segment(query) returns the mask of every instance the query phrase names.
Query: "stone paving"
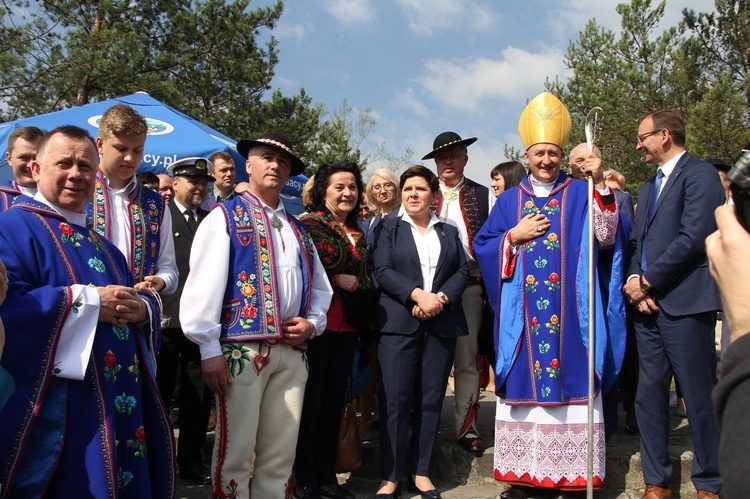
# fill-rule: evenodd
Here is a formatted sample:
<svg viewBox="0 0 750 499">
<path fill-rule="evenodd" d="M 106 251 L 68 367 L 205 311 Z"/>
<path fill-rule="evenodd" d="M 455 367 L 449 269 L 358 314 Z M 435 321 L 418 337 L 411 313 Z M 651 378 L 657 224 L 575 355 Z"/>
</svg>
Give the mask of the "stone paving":
<svg viewBox="0 0 750 499">
<path fill-rule="evenodd" d="M 453 397 L 449 390 L 446 396 L 431 477 L 439 492 L 447 499 L 495 499 L 505 489 L 505 485 L 493 480 L 493 462 L 492 431 L 494 422 L 495 394 L 482 392 L 480 399 L 479 429 L 489 447 L 481 456 L 468 453 L 457 445 L 452 414 Z M 621 411 L 618 430 L 612 437 L 607 447 L 607 488 L 594 494 L 595 499 L 636 499 L 641 497 L 644 486 L 640 467 L 639 436 L 622 433 L 625 415 Z M 692 461 L 692 444 L 687 420 L 676 416 L 675 409 L 671 409 L 670 453 L 673 459 L 673 476 L 671 487 L 675 499 L 695 499 L 696 493 L 690 479 L 690 469 Z M 374 497 L 379 481 L 379 441 L 375 430 L 373 440 L 363 445 L 363 467 L 355 472 L 339 475 L 339 482 L 345 485 L 359 498 Z M 210 497 L 208 486 L 197 486 L 187 481 L 179 480 L 177 498 L 204 499 Z M 213 443 L 213 432 L 206 443 L 206 462 L 210 462 L 210 454 Z M 402 498 L 420 497 L 404 491 Z M 551 496 L 541 494 L 534 497 L 542 498 Z"/>
</svg>

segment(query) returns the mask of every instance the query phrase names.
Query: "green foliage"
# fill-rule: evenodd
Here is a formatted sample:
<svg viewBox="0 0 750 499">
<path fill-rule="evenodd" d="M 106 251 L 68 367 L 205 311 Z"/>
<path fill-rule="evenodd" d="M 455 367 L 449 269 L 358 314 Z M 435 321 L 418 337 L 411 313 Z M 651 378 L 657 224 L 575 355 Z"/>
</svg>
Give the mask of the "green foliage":
<svg viewBox="0 0 750 499">
<path fill-rule="evenodd" d="M 283 130 L 295 144 L 297 153 L 309 166 L 307 173 L 312 174 L 322 162 L 348 158 L 364 167 L 389 156 L 382 142 L 362 152 L 363 142 L 375 132 L 377 123 L 370 110 L 354 110 L 344 101 L 342 108 L 329 112 L 302 89 L 294 96 L 284 96 L 278 89 L 268 95 L 278 57 L 277 42 L 272 36 L 262 45 L 257 39 L 263 31 L 272 31 L 283 11 L 283 3 L 279 0 L 270 7 L 250 9 L 250 0 L 155 0 L 144 2 L 125 0 L 100 0 L 93 2 L 66 0 L 4 0 L 0 5 L 0 122 L 35 115 L 134 93 L 141 90 L 235 139 L 255 137 L 269 130 Z"/>
<path fill-rule="evenodd" d="M 566 65 L 575 72 L 565 85 L 548 84 L 548 89 L 562 98 L 574 118 L 571 147 L 585 140 L 583 124 L 588 110 L 595 106 L 603 107 L 603 130 L 599 143 L 607 166 L 620 170 L 628 180 L 627 190 L 635 194 L 641 184 L 653 175 L 654 167 L 644 163 L 642 155 L 635 150 L 637 129 L 642 115 L 656 109 L 668 107 L 680 110 L 685 117 L 688 132 L 687 147 L 697 157 L 718 156 L 729 161 L 737 158 L 741 148 L 750 138 L 748 131 L 748 106 L 750 99 L 748 76 L 750 37 L 750 0 L 716 0 L 716 14 L 697 14 L 687 10 L 683 12 L 684 20 L 677 26 L 661 29 L 665 2 L 652 6 L 651 0 L 632 0 L 617 6 L 622 28 L 620 35 L 599 26 L 592 18 L 576 40 L 570 43 L 566 57 Z"/>
<path fill-rule="evenodd" d="M 153 96 L 208 124 L 232 135 L 236 132 L 233 123 L 247 114 L 247 109 L 256 106 L 269 86 L 277 59 L 276 42 L 273 37 L 264 45 L 258 45 L 256 38 L 262 28 L 272 29 L 283 11 L 281 1 L 268 8 L 249 9 L 249 0 L 155 0 L 144 2 L 125 0 L 100 0 L 96 2 L 82 2 L 69 0 L 42 0 L 24 4 L 18 0 L 3 13 L 0 43 L 4 50 L 0 63 L 0 98 L 4 104 L 5 120 L 34 115 L 144 90 Z"/>
</svg>

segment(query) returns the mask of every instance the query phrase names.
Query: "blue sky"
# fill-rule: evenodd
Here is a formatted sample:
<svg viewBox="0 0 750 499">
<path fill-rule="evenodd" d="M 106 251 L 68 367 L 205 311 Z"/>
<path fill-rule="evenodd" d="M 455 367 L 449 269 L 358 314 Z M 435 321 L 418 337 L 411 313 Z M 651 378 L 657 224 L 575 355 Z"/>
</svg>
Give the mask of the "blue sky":
<svg viewBox="0 0 750 499">
<path fill-rule="evenodd" d="M 464 137 L 478 137 L 478 141 L 470 147 L 466 176 L 489 186 L 489 170 L 504 159 L 503 144 L 522 147 L 516 129 L 518 118 L 527 101 L 543 91 L 546 78 L 565 80 L 570 76 L 563 63 L 570 40 L 576 40 L 590 17 L 600 25 L 619 32 L 620 18 L 615 9 L 618 1 L 610 0 L 507 1 L 499 0 L 285 0 L 283 15 L 273 33 L 279 43 L 279 62 L 271 85 L 287 95 L 297 93 L 301 87 L 317 102 L 322 102 L 330 110 L 341 107 L 345 98 L 354 109 L 371 109 L 379 124 L 370 141 L 383 141 L 393 154 L 401 157 L 409 146 L 414 152 L 411 163 L 419 163 L 422 156 L 431 151 L 433 138 L 443 131 L 452 130 Z M 714 10 L 713 0 L 668 0 L 661 28 L 674 26 L 681 18 L 681 10 L 686 7 L 702 12 Z M 251 1 L 251 8 L 274 4 L 273 0 Z M 434 162 L 429 161 L 424 164 L 434 168 Z"/>
</svg>

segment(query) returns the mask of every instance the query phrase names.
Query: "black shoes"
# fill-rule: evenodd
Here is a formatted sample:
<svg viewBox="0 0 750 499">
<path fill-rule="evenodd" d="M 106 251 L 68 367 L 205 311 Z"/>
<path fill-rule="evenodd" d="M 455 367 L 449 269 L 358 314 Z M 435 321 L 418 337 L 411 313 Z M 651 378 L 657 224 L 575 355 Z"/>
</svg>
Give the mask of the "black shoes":
<svg viewBox="0 0 750 499">
<path fill-rule="evenodd" d="M 295 487 L 295 488 L 292 494 L 292 499 L 320 499 L 320 495 L 317 488 L 311 487 Z"/>
<path fill-rule="evenodd" d="M 459 445 L 465 449 L 468 452 L 482 453 L 485 449 L 485 445 L 483 440 L 476 434 L 472 432 L 469 432 L 458 440 Z"/>
<path fill-rule="evenodd" d="M 318 490 L 320 499 L 356 499 L 356 496 L 342 486 L 338 484 L 329 484 L 321 486 Z"/>
<path fill-rule="evenodd" d="M 200 485 L 210 484 L 210 469 L 202 464 L 201 465 L 190 467 L 180 467 L 179 474 L 179 479 L 189 480 L 193 481 L 195 484 Z"/>
<path fill-rule="evenodd" d="M 500 499 L 528 499 L 528 491 L 531 489 L 524 487 L 515 487 L 515 486 L 503 491 L 500 495 Z"/>
<path fill-rule="evenodd" d="M 401 497 L 401 484 L 399 483 L 396 488 L 394 492 L 390 493 L 385 493 L 377 494 L 375 495 L 375 499 L 400 499 Z"/>
<path fill-rule="evenodd" d="M 420 492 L 421 499 L 442 499 L 442 497 L 438 491 L 434 489 L 426 491 L 418 490 L 419 494 Z"/>
<path fill-rule="evenodd" d="M 338 484 L 328 484 L 318 488 L 312 487 L 302 487 L 296 486 L 292 494 L 292 499 L 356 499 L 356 496 L 340 485 Z"/>
<path fill-rule="evenodd" d="M 413 477 L 409 477 L 407 487 L 407 491 L 420 494 L 421 499 L 443 499 L 439 492 L 435 489 L 424 491 L 418 488 L 414 481 Z"/>
</svg>

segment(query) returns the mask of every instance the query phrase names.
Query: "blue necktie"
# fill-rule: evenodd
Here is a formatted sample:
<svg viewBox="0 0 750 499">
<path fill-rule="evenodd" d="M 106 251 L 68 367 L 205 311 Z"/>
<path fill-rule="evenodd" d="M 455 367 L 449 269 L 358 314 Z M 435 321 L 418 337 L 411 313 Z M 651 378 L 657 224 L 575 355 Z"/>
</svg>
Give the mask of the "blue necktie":
<svg viewBox="0 0 750 499">
<path fill-rule="evenodd" d="M 651 220 L 657 203 L 664 175 L 663 170 L 658 169 L 655 179 L 654 187 L 652 192 L 647 215 L 648 215 L 645 221 L 647 223 Z M 641 267 L 644 272 L 647 269 L 646 254 L 646 241 L 647 239 L 644 230 L 644 236 L 642 242 Z"/>
<path fill-rule="evenodd" d="M 654 189 L 653 190 L 648 210 L 648 221 L 652 218 L 655 207 L 657 203 L 664 175 L 663 171 L 660 169 L 658 169 L 655 179 Z"/>
</svg>

